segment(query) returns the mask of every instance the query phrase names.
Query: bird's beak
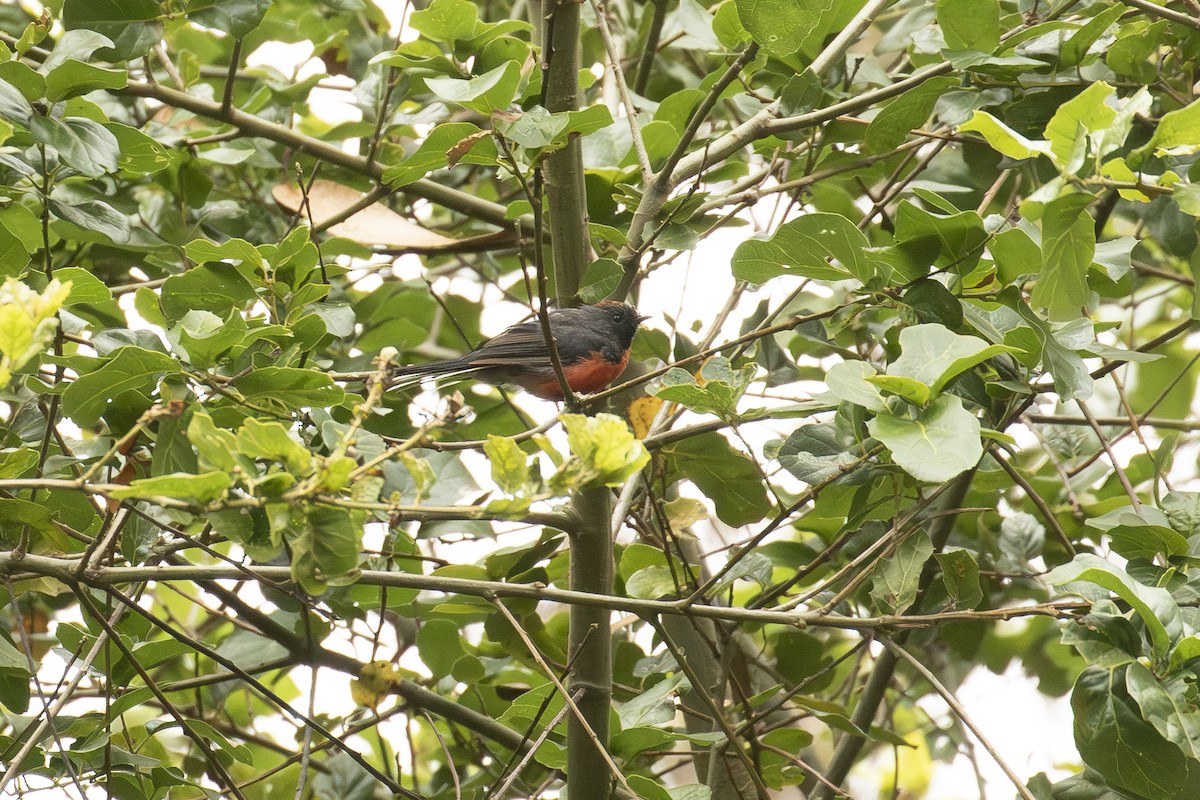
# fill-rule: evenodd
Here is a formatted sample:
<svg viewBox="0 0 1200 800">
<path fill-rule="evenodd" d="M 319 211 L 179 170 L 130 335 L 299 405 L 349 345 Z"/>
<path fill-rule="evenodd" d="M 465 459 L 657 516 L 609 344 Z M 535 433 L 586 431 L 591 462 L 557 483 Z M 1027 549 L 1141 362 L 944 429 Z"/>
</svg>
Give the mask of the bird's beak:
<svg viewBox="0 0 1200 800">
<path fill-rule="evenodd" d="M 646 321 L 651 318 L 648 316 L 638 314 L 637 317 L 637 324 L 641 325 L 640 324 Z"/>
</svg>

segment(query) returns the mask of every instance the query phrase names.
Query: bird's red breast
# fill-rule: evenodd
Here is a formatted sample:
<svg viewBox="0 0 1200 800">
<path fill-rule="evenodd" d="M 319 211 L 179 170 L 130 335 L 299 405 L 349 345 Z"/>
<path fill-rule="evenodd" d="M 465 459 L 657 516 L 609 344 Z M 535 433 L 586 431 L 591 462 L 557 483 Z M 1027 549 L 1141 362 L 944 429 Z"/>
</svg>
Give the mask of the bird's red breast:
<svg viewBox="0 0 1200 800">
<path fill-rule="evenodd" d="M 593 352 L 586 358 L 573 364 L 563 366 L 563 372 L 569 386 L 574 393 L 589 394 L 604 389 L 624 371 L 629 359 L 629 351 L 625 350 L 619 362 L 608 361 L 598 352 Z M 526 389 L 537 396 L 549 400 L 563 400 L 563 394 L 556 376 L 552 374 L 548 379 L 527 385 Z"/>
</svg>

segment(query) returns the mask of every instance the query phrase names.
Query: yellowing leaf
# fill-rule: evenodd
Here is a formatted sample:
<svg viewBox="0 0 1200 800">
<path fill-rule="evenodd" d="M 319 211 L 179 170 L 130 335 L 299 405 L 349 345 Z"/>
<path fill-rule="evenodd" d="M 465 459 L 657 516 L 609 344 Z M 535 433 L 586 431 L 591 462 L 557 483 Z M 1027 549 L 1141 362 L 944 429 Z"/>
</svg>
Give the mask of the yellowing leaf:
<svg viewBox="0 0 1200 800">
<path fill-rule="evenodd" d="M 71 292 L 71 282 L 61 283 L 57 280 L 52 280 L 43 292 L 39 293 L 14 278 L 8 278 L 0 289 L 0 385 L 5 385 L 11 378 L 12 372 L 18 370 L 32 359 L 49 343 L 57 326 L 56 314 Z"/>
<path fill-rule="evenodd" d="M 351 680 L 350 686 L 351 696 L 357 705 L 374 708 L 389 695 L 397 692 L 404 679 L 399 668 L 386 661 L 378 660 L 364 666 L 356 679 Z"/>
<path fill-rule="evenodd" d="M 663 403 L 660 398 L 651 396 L 645 396 L 634 399 L 630 404 L 628 411 L 631 424 L 636 438 L 640 440 L 645 439 L 649 433 L 652 423 Z"/>
<path fill-rule="evenodd" d="M 509 494 L 515 494 L 526 483 L 529 473 L 525 454 L 511 438 L 489 435 L 483 450 L 491 463 L 492 477 L 501 490 Z"/>
<path fill-rule="evenodd" d="M 631 432 L 623 419 L 610 414 L 599 414 L 593 417 L 576 414 L 565 414 L 561 418 L 567 431 L 572 458 L 566 462 L 551 481 L 558 488 L 589 486 L 618 486 L 648 463 L 650 456 L 644 445 Z"/>
<path fill-rule="evenodd" d="M 1014 159 L 1026 159 L 1038 155 L 1052 155 L 1051 142 L 1044 140 L 1031 140 L 1018 133 L 990 114 L 976 110 L 971 119 L 959 126 L 959 133 L 973 131 L 981 134 L 991 147 L 1002 154 Z"/>
</svg>

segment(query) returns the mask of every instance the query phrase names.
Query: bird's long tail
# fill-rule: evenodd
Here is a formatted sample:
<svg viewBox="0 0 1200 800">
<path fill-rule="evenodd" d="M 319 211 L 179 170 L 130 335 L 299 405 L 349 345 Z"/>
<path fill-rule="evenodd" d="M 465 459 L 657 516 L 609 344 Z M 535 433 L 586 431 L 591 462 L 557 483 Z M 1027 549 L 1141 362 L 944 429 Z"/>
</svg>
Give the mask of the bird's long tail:
<svg viewBox="0 0 1200 800">
<path fill-rule="evenodd" d="M 479 367 L 471 364 L 463 358 L 429 362 L 424 364 L 400 366 L 393 369 L 390 373 L 388 383 L 388 389 L 402 389 L 415 386 L 426 380 L 440 381 L 453 379 L 467 375 L 478 370 Z"/>
</svg>

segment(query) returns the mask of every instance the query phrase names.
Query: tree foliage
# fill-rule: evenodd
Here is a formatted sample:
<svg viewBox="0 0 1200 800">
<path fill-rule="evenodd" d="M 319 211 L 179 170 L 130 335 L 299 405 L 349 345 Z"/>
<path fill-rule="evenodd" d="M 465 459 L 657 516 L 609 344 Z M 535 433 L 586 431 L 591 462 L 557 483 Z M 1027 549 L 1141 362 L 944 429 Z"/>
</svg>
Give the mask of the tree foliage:
<svg viewBox="0 0 1200 800">
<path fill-rule="evenodd" d="M 56 0 L 37 18 L 23 5 L 0 5 L 0 571 L 4 630 L 0 632 L 0 792 L 60 787 L 82 798 L 98 786 L 117 797 L 521 797 L 764 798 L 797 786 L 810 798 L 840 797 L 851 769 L 876 751 L 894 753 L 901 788 L 919 797 L 932 769 L 991 750 L 955 691 L 972 671 L 1020 666 L 1050 696 L 1070 694 L 1079 764 L 1070 778 L 1003 769 L 1024 799 L 1197 797 L 1200 513 L 1194 462 L 1200 106 L 1194 99 L 1200 27 L 1193 0 L 846 0 L 414 2 L 393 20 L 369 0 Z M 440 404 L 389 383 L 388 365 L 455 356 L 495 331 L 492 313 L 618 298 L 667 308 L 699 286 L 703 312 L 659 317 L 638 334 L 624 384 L 556 411 L 493 388 L 443 387 Z M 283 45 L 304 48 L 304 70 L 279 67 Z M 954 713 L 929 714 L 936 696 Z"/>
</svg>

